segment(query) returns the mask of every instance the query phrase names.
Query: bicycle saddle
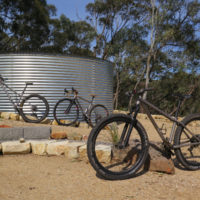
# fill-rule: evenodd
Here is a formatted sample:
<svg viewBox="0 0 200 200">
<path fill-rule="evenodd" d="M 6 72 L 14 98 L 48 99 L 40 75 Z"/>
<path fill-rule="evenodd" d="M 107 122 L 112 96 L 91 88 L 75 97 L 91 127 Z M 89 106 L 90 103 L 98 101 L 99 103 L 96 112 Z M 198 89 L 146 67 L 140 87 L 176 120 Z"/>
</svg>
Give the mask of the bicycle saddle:
<svg viewBox="0 0 200 200">
<path fill-rule="evenodd" d="M 33 82 L 25 82 L 26 85 L 33 85 Z"/>
<path fill-rule="evenodd" d="M 95 94 L 91 94 L 89 95 L 94 98 L 98 95 Z"/>
<path fill-rule="evenodd" d="M 192 96 L 190 95 L 185 95 L 178 93 L 174 93 L 176 94 L 172 94 L 172 96 L 177 97 L 181 100 L 188 99 Z"/>
</svg>

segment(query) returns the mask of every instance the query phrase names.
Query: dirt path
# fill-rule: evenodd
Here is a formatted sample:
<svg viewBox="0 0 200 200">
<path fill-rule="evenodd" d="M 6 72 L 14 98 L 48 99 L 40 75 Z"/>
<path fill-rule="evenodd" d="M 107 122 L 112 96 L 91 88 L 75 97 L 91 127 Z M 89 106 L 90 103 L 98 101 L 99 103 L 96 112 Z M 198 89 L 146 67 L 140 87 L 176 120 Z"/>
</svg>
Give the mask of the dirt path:
<svg viewBox="0 0 200 200">
<path fill-rule="evenodd" d="M 31 155 L 15 156 L 4 156 L 0 157 L 0 199 L 4 200 L 81 200 L 127 200 L 154 199 L 181 200 L 185 199 L 196 200 L 200 198 L 200 172 L 198 171 L 193 172 L 176 169 L 175 175 L 169 175 L 153 172 L 149 172 L 132 179 L 120 181 L 109 181 L 98 178 L 90 165 L 83 162 L 69 162 L 63 157 L 48 157 L 36 156 L 29 154 Z"/>
<path fill-rule="evenodd" d="M 24 155 L 0 156 L 0 200 L 91 200 L 145 200 L 143 199 L 152 200 L 162 199 L 171 200 L 200 200 L 200 171 L 186 171 L 175 168 L 175 175 L 170 175 L 154 172 L 147 172 L 129 180 L 117 181 L 109 181 L 98 178 L 95 172 L 89 163 L 82 162 L 69 162 L 64 156 L 58 157 L 37 156 L 30 154 L 28 155 Z M 155 132 L 150 124 L 147 120 L 143 120 L 142 122 L 149 134 L 150 140 L 158 140 L 158 138 L 155 134 Z M 88 134 L 91 129 L 86 129 L 68 128 L 67 131 L 79 131 Z M 0 121 L 0 124 L 5 124 L 5 121 Z M 167 129 L 171 125 L 167 124 Z M 18 124 L 19 126 L 23 124 Z"/>
</svg>

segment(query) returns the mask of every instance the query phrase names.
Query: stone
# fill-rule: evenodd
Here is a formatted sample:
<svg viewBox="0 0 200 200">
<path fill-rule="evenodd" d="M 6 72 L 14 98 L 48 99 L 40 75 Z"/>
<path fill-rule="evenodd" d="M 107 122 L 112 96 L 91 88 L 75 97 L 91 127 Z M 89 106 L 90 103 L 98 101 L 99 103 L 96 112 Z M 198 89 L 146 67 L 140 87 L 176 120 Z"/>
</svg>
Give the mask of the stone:
<svg viewBox="0 0 200 200">
<path fill-rule="evenodd" d="M 166 153 L 162 147 L 162 144 L 160 143 L 155 143 L 150 142 L 149 155 L 144 165 L 144 167 L 146 170 L 160 172 L 169 174 L 173 174 L 175 173 L 175 169 L 174 164 L 171 158 L 168 158 L 167 154 L 166 156 Z"/>
<path fill-rule="evenodd" d="M 70 133 L 67 133 L 67 136 L 68 140 L 76 140 L 81 141 L 82 139 L 82 135 L 78 133 L 74 132 Z"/>
<path fill-rule="evenodd" d="M 70 141 L 66 140 L 64 141 L 56 141 L 49 143 L 48 143 L 46 151 L 49 156 L 59 155 L 63 155 L 64 154 L 69 142 Z"/>
<path fill-rule="evenodd" d="M 52 124 L 51 120 L 47 118 L 45 119 L 41 122 L 39 123 L 42 124 Z"/>
<path fill-rule="evenodd" d="M 55 132 L 51 133 L 51 138 L 54 139 L 66 139 L 67 138 L 67 134 L 64 132 Z"/>
<path fill-rule="evenodd" d="M 64 153 L 67 158 L 71 160 L 78 159 L 79 157 L 79 149 L 86 144 L 83 142 L 69 142 L 66 148 L 65 147 L 65 151 Z"/>
<path fill-rule="evenodd" d="M 30 141 L 32 152 L 33 154 L 42 156 L 47 154 L 47 146 L 50 142 L 50 140 L 41 140 L 39 141 Z"/>
<path fill-rule="evenodd" d="M 96 153 L 98 160 L 100 160 L 102 162 L 109 163 L 111 160 L 111 147 L 107 145 L 100 144 L 96 146 Z"/>
<path fill-rule="evenodd" d="M 10 119 L 10 114 L 12 113 L 8 112 L 2 112 L 1 114 L 1 118 L 6 119 L 6 120 Z"/>
<path fill-rule="evenodd" d="M 20 117 L 19 114 L 13 113 L 11 113 L 10 116 L 10 120 L 18 121 Z"/>
<path fill-rule="evenodd" d="M 59 124 L 55 121 L 57 120 L 53 120 L 51 124 L 52 125 L 57 125 Z"/>
<path fill-rule="evenodd" d="M 24 138 L 20 138 L 19 141 L 20 143 L 24 143 L 25 141 L 25 139 Z"/>
<path fill-rule="evenodd" d="M 22 127 L 17 127 L 13 128 L 1 128 L 0 133 L 0 141 L 6 141 L 19 140 L 19 139 L 24 137 L 24 131 Z"/>
<path fill-rule="evenodd" d="M 47 126 L 36 127 L 34 126 L 32 127 L 24 127 L 24 138 L 30 140 L 37 139 L 41 140 L 39 139 L 50 139 L 51 133 L 51 127 Z"/>
<path fill-rule="evenodd" d="M 30 144 L 29 142 L 21 143 L 18 141 L 14 141 L 10 142 L 11 141 L 7 142 L 3 142 L 2 145 L 2 151 L 4 155 L 15 154 L 26 154 L 30 153 L 31 147 L 30 149 Z"/>
<path fill-rule="evenodd" d="M 13 128 L 11 126 L 5 125 L 0 125 L 0 128 Z"/>
<path fill-rule="evenodd" d="M 84 145 L 80 147 L 79 150 L 79 159 L 84 161 L 88 162 L 87 149 L 87 145 Z"/>
</svg>

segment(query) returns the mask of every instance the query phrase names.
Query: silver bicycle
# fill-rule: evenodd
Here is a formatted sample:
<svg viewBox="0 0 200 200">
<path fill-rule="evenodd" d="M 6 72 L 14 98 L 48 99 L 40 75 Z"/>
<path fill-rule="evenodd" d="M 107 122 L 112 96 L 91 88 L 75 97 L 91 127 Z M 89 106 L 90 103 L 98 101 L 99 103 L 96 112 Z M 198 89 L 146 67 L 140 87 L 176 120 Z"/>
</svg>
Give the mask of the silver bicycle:
<svg viewBox="0 0 200 200">
<path fill-rule="evenodd" d="M 47 116 L 49 112 L 49 105 L 46 99 L 38 94 L 31 94 L 25 97 L 24 95 L 26 90 L 29 85 L 33 85 L 33 83 L 31 82 L 26 82 L 23 90 L 20 95 L 19 93 L 18 93 L 6 84 L 5 81 L 8 79 L 4 79 L 0 74 L 0 86 L 3 90 L 7 96 L 10 102 L 12 103 L 13 107 L 18 114 L 22 117 L 24 121 L 32 123 L 38 123 L 44 120 Z"/>
</svg>

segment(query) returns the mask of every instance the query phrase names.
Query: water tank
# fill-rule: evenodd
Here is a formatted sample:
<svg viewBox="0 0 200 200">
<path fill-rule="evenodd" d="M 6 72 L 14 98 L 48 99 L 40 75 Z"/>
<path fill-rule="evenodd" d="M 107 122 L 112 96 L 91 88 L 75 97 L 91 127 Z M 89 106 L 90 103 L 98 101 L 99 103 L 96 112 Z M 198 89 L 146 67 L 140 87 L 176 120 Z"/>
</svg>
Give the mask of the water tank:
<svg viewBox="0 0 200 200">
<path fill-rule="evenodd" d="M 73 87 L 79 91 L 79 95 L 86 99 L 91 100 L 90 94 L 96 94 L 95 103 L 104 104 L 112 113 L 113 105 L 113 68 L 112 63 L 104 60 L 74 56 L 55 55 L 33 54 L 0 54 L 0 73 L 3 77 L 8 79 L 6 82 L 11 88 L 20 93 L 23 89 L 26 81 L 33 82 L 34 84 L 28 87 L 25 95 L 33 93 L 37 93 L 45 97 L 49 103 L 50 107 L 50 112 L 48 118 L 53 119 L 53 108 L 58 100 L 64 97 L 64 87 L 69 90 Z M 14 110 L 6 95 L 0 87 L 0 111 L 9 112 L 14 112 Z M 80 101 L 85 109 L 87 102 Z"/>
</svg>

